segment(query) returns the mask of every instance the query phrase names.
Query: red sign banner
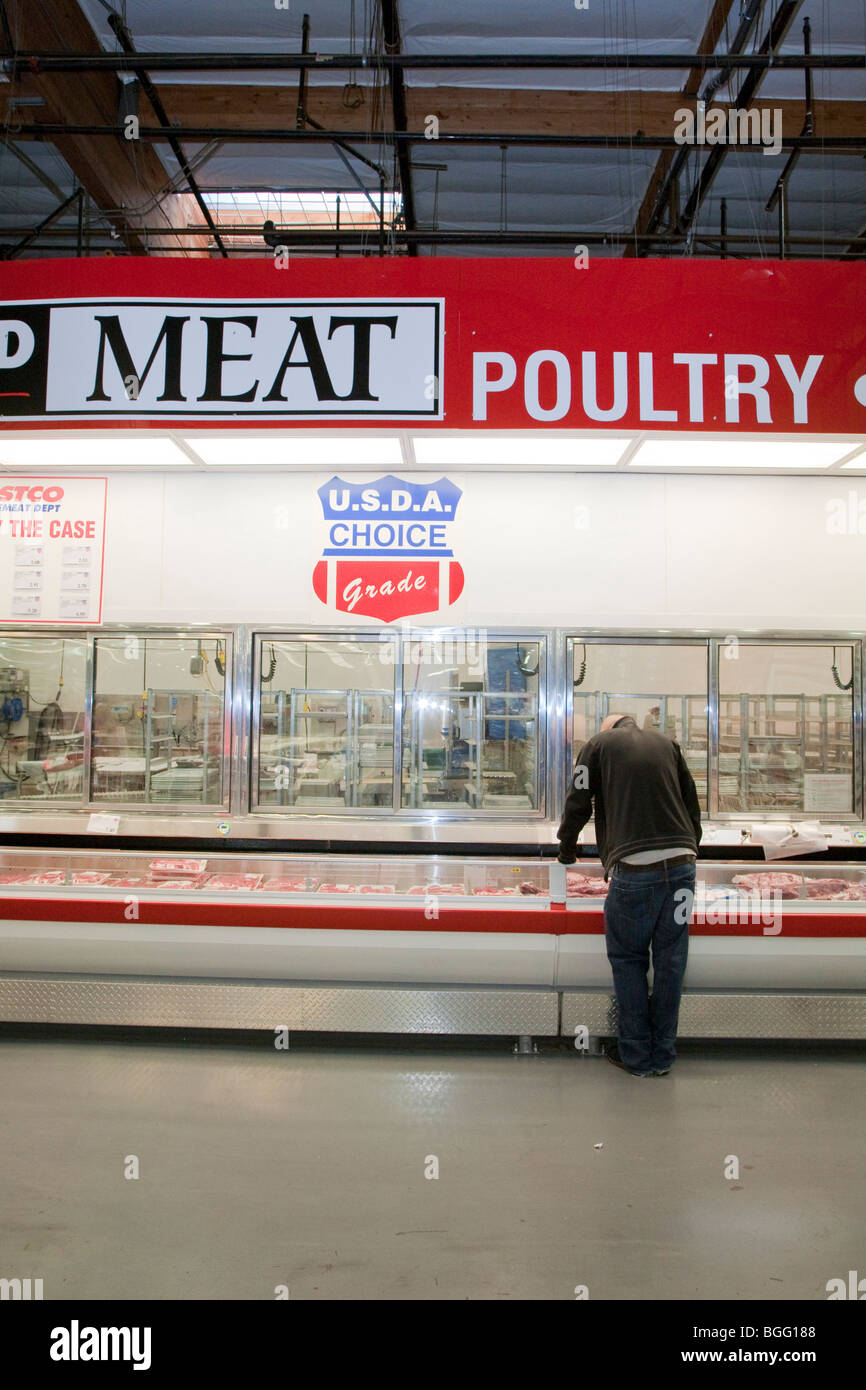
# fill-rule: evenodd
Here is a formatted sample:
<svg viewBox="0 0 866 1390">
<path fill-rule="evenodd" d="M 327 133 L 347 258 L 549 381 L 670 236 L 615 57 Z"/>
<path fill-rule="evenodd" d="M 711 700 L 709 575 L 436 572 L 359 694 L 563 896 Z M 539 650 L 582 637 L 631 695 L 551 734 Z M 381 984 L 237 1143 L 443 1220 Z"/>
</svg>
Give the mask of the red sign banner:
<svg viewBox="0 0 866 1390">
<path fill-rule="evenodd" d="M 117 426 L 251 427 L 260 425 L 430 429 L 690 431 L 860 435 L 866 426 L 866 265 L 842 262 L 577 259 L 380 259 L 229 262 L 169 258 L 22 262 L 0 266 L 0 427 Z"/>
</svg>

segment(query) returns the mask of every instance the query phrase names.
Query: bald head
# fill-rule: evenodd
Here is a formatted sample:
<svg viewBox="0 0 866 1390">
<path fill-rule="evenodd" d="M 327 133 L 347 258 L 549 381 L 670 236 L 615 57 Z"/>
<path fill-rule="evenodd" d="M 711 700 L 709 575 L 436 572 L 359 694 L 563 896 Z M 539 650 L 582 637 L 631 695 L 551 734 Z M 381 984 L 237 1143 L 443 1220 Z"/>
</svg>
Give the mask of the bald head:
<svg viewBox="0 0 866 1390">
<path fill-rule="evenodd" d="M 600 732 L 605 732 L 613 728 L 621 719 L 630 718 L 630 716 L 620 713 L 610 713 L 604 720 L 601 726 Z"/>
</svg>

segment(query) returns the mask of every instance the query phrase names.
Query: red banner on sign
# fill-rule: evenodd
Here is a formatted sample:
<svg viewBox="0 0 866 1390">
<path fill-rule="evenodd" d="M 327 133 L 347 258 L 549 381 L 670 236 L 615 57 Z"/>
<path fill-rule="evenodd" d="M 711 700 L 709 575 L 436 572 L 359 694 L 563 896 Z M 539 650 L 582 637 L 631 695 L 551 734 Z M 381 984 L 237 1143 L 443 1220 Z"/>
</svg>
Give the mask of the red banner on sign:
<svg viewBox="0 0 866 1390">
<path fill-rule="evenodd" d="M 4 264 L 0 272 L 0 425 L 25 427 L 61 425 L 243 427 L 254 425 L 401 426 L 416 429 L 691 431 L 861 435 L 866 425 L 866 265 L 837 262 L 594 260 L 586 260 L 292 260 L 285 270 L 271 263 L 129 258 Z"/>
</svg>

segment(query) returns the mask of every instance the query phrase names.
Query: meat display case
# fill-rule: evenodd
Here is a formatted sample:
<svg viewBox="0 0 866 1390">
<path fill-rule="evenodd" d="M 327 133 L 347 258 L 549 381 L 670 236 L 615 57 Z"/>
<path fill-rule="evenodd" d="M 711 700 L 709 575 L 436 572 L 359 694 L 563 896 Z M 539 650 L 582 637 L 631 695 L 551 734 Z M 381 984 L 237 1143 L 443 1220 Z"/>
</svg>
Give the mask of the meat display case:
<svg viewBox="0 0 866 1390">
<path fill-rule="evenodd" d="M 289 1029 L 352 1032 L 455 1033 L 584 1038 L 589 1051 L 616 1030 L 603 932 L 604 881 L 599 862 L 586 859 L 570 870 L 548 859 L 445 856 L 178 854 L 118 850 L 66 851 L 8 848 L 0 854 L 0 1021 Z M 780 868 L 734 860 L 700 863 L 680 1034 L 694 1037 L 866 1038 L 866 865 L 790 862 Z"/>
</svg>

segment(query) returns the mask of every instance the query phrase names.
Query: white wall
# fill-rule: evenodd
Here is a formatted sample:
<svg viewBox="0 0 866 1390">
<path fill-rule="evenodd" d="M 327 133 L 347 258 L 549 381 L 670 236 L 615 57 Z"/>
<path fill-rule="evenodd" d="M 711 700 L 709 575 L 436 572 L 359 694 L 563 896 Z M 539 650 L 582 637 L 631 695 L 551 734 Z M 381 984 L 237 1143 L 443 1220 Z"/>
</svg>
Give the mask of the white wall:
<svg viewBox="0 0 866 1390">
<path fill-rule="evenodd" d="M 464 491 L 455 525 L 454 554 L 464 567 L 467 585 L 459 604 L 421 622 L 647 629 L 718 628 L 736 634 L 758 629 L 866 630 L 866 535 L 829 533 L 827 506 L 857 487 L 849 478 L 506 474 L 449 474 Z M 381 628 L 380 623 L 327 610 L 312 593 L 311 576 L 326 535 L 316 490 L 331 475 L 320 473 L 117 474 L 109 478 L 104 622 L 308 623 L 317 627 L 350 623 Z"/>
</svg>

